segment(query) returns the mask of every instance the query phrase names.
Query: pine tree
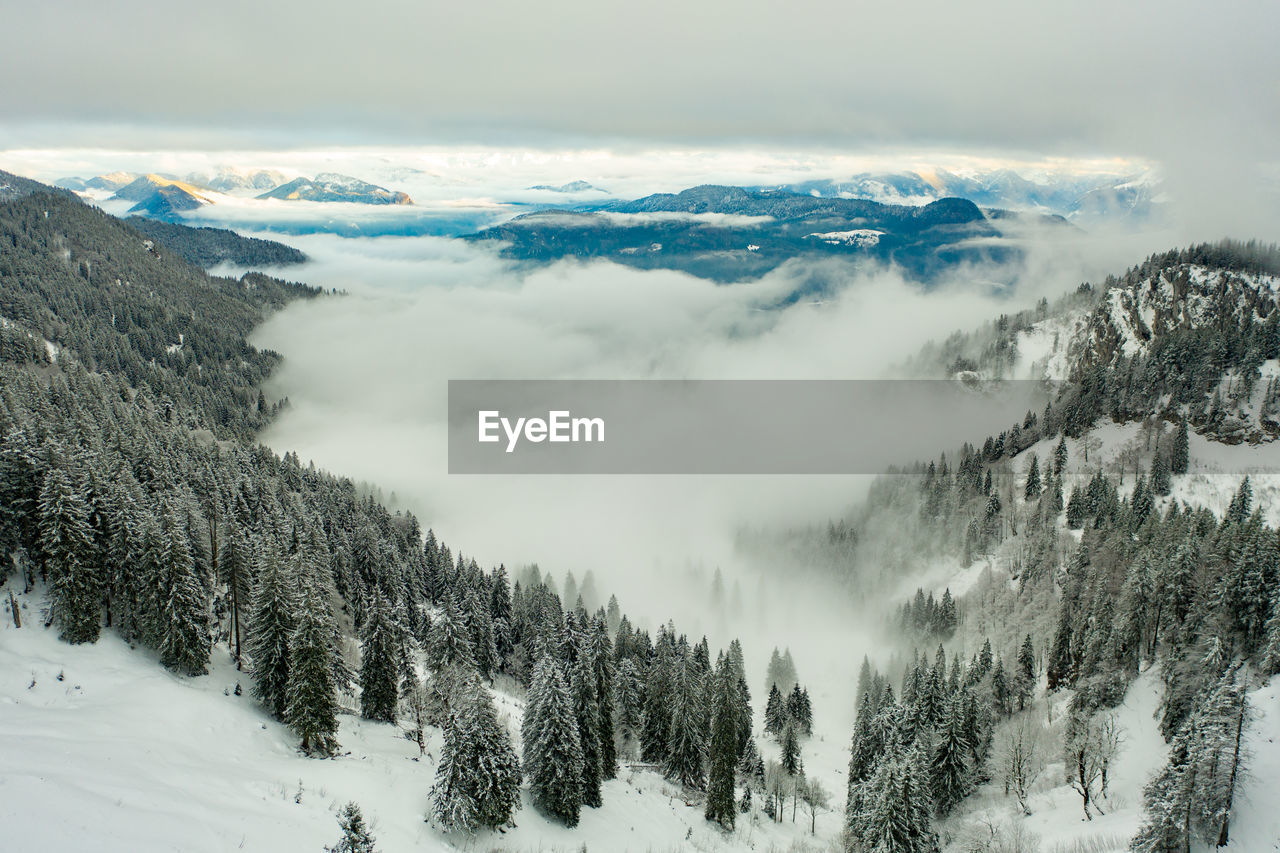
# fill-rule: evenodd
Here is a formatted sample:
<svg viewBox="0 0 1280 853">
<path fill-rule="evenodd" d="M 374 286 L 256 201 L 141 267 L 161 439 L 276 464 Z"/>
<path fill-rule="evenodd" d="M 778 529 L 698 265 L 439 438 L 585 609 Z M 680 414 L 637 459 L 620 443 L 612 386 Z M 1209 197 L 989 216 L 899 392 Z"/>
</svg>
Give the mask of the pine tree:
<svg viewBox="0 0 1280 853">
<path fill-rule="evenodd" d="M 671 697 L 671 717 L 669 741 L 665 769 L 668 776 L 686 787 L 697 789 L 703 786 L 705 778 L 706 737 L 702 723 L 706 711 L 703 692 L 703 678 L 692 660 L 686 659 L 676 664 L 674 691 Z"/>
<path fill-rule="evenodd" d="M 354 802 L 348 802 L 337 817 L 343 836 L 335 846 L 325 848 L 326 853 L 376 853 L 375 839 L 366 824 L 359 806 Z"/>
<path fill-rule="evenodd" d="M 1169 460 L 1171 473 L 1177 475 L 1186 474 L 1189 469 L 1189 438 L 1187 421 L 1184 416 L 1179 422 Z"/>
<path fill-rule="evenodd" d="M 1011 712 L 1011 693 L 1002 659 L 998 658 L 992 676 L 992 700 L 994 710 L 1001 716 L 1008 716 Z"/>
<path fill-rule="evenodd" d="M 803 765 L 799 741 L 795 725 L 789 722 L 784 728 L 780 739 L 781 757 L 781 766 L 788 775 L 792 777 L 803 774 Z"/>
<path fill-rule="evenodd" d="M 709 755 L 708 790 L 705 818 L 718 822 L 727 829 L 733 830 L 735 818 L 735 773 L 739 755 L 738 741 L 740 724 L 737 691 L 738 676 L 731 661 L 723 656 L 717 666 L 713 684 L 713 704 Z"/>
<path fill-rule="evenodd" d="M 1027 501 L 1031 501 L 1039 497 L 1042 487 L 1039 467 L 1038 458 L 1033 454 L 1029 463 L 1024 490 L 1024 496 Z"/>
<path fill-rule="evenodd" d="M 301 738 L 301 748 L 304 752 L 320 755 L 330 755 L 336 750 L 337 710 L 335 668 L 332 643 L 333 630 L 332 619 L 328 606 L 310 586 L 303 583 L 295 626 L 289 640 L 289 658 L 288 681 L 285 692 L 285 720 Z M 307 571 L 300 569 L 299 573 L 305 576 Z"/>
<path fill-rule="evenodd" d="M 46 474 L 39 498 L 39 531 L 45 571 L 50 581 L 50 595 L 54 620 L 60 626 L 62 639 L 72 643 L 97 642 L 100 631 L 101 574 L 96 563 L 96 551 L 90 519 L 91 509 L 82 485 L 75 484 L 61 465 L 61 460 L 56 456 Z"/>
<path fill-rule="evenodd" d="M 617 728 L 624 753 L 630 757 L 635 757 L 638 744 L 643 716 L 644 698 L 644 685 L 634 661 L 629 657 L 624 659 L 618 664 L 616 677 L 617 717 Z"/>
<path fill-rule="evenodd" d="M 428 635 L 426 654 L 427 663 L 433 672 L 428 692 L 429 698 L 429 710 L 431 717 L 442 724 L 448 719 L 457 692 L 470 680 L 475 668 L 473 660 L 470 631 L 454 602 L 453 595 L 441 614 L 432 622 Z"/>
<path fill-rule="evenodd" d="M 1243 524 L 1249 516 L 1252 504 L 1252 488 L 1247 474 L 1242 481 L 1230 504 L 1226 514 L 1225 520 L 1239 524 Z"/>
<path fill-rule="evenodd" d="M 275 718 L 284 719 L 286 706 L 286 688 L 289 680 L 290 658 L 290 641 L 293 633 L 298 599 L 296 588 L 285 575 L 282 562 L 273 549 L 269 547 L 260 552 L 258 570 L 252 598 L 248 649 L 254 681 L 254 692 Z"/>
<path fill-rule="evenodd" d="M 808 693 L 807 688 L 802 688 L 797 703 L 797 712 L 795 718 L 800 731 L 806 736 L 811 736 L 813 729 L 812 704 Z"/>
<path fill-rule="evenodd" d="M 508 669 L 511 656 L 514 651 L 513 625 L 514 616 L 507 573 L 504 565 L 500 565 L 494 572 L 492 578 L 489 605 L 499 669 L 504 671 Z"/>
<path fill-rule="evenodd" d="M 380 589 L 376 587 L 362 630 L 361 666 L 359 675 L 361 716 L 367 719 L 392 723 L 396 721 L 400 689 L 400 666 L 397 659 L 401 653 L 396 642 L 397 632 L 391 611 Z"/>
<path fill-rule="evenodd" d="M 1015 683 L 1018 706 L 1019 711 L 1025 710 L 1026 703 L 1032 694 L 1036 680 L 1034 647 L 1029 633 L 1020 648 L 1017 660 L 1018 669 Z"/>
<path fill-rule="evenodd" d="M 993 665 L 993 650 L 989 639 L 984 639 L 984 643 L 980 651 L 978 658 L 976 671 L 974 674 L 976 678 L 981 679 L 991 672 Z"/>
<path fill-rule="evenodd" d="M 932 798 L 921 773 L 918 756 L 908 753 L 883 760 L 865 787 L 865 793 L 859 797 L 860 811 L 848 822 L 851 833 L 862 845 L 864 849 L 897 853 L 932 853 L 936 848 L 936 837 L 932 830 L 929 815 Z"/>
<path fill-rule="evenodd" d="M 1066 505 L 1066 522 L 1069 529 L 1077 530 L 1082 527 L 1086 517 L 1085 498 L 1078 487 L 1073 487 Z"/>
<path fill-rule="evenodd" d="M 173 504 L 165 504 L 161 524 L 162 549 L 159 558 L 157 577 L 165 596 L 157 628 L 160 662 L 169 669 L 189 675 L 197 675 L 206 673 L 210 654 L 210 642 L 207 595 L 197 576 L 188 543 L 187 532 Z"/>
<path fill-rule="evenodd" d="M 615 738 L 615 672 L 613 651 L 605 615 L 597 614 L 592 621 L 590 640 L 590 650 L 596 685 L 596 693 L 599 710 L 600 763 L 602 780 L 615 779 L 617 772 L 617 758 Z"/>
<path fill-rule="evenodd" d="M 582 804 L 594 808 L 601 807 L 602 762 L 601 758 L 603 733 L 600 726 L 600 706 L 594 661 L 589 648 L 589 639 L 584 638 L 578 652 L 578 657 L 572 668 L 571 688 L 575 721 L 577 725 L 582 758 L 581 791 Z"/>
<path fill-rule="evenodd" d="M 457 705 L 443 729 L 443 748 L 430 798 L 432 814 L 444 829 L 472 832 L 480 828 L 496 829 L 508 825 L 519 804 L 520 768 L 506 731 L 498 721 L 490 697 L 474 676 L 461 692 Z"/>
<path fill-rule="evenodd" d="M 787 722 L 786 705 L 776 684 L 770 687 L 770 690 L 765 710 L 765 731 L 779 737 Z"/>
<path fill-rule="evenodd" d="M 228 524 L 219 562 L 220 582 L 226 584 L 230 597 L 231 638 L 232 650 L 238 670 L 242 664 L 242 645 L 247 635 L 244 624 L 251 609 L 252 591 L 252 554 L 244 533 L 233 519 Z"/>
<path fill-rule="evenodd" d="M 522 726 L 524 753 L 523 765 L 534 804 L 548 814 L 571 826 L 577 825 L 582 801 L 581 781 L 583 762 L 571 692 L 560 665 L 547 654 L 535 666 Z"/>
<path fill-rule="evenodd" d="M 1151 489 L 1156 495 L 1167 496 L 1171 490 L 1171 473 L 1169 460 L 1164 453 L 1157 451 L 1152 463 Z"/>
<path fill-rule="evenodd" d="M 1056 446 L 1054 451 L 1053 468 L 1053 472 L 1056 478 L 1061 482 L 1068 459 L 1068 449 L 1065 440 L 1065 433 Z"/>
<path fill-rule="evenodd" d="M 965 726 L 964 707 L 960 699 L 952 699 L 948 704 L 942 729 L 932 757 L 930 768 L 930 785 L 937 814 L 945 816 L 971 789 L 971 775 L 968 762 L 973 745 Z"/>
</svg>

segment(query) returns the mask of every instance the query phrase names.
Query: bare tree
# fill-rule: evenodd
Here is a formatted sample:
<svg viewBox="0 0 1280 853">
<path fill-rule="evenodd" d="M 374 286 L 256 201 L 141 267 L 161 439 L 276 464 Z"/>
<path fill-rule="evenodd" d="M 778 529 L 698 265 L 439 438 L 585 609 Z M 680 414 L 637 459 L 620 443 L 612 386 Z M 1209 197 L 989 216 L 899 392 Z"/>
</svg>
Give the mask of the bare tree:
<svg viewBox="0 0 1280 853">
<path fill-rule="evenodd" d="M 779 762 L 771 761 L 766 765 L 765 778 L 766 813 L 776 822 L 781 822 L 785 800 L 791 783 L 791 778 L 782 768 Z"/>
<path fill-rule="evenodd" d="M 830 795 L 817 779 L 801 779 L 798 785 L 799 795 L 805 813 L 809 815 L 811 820 L 811 835 L 816 833 L 816 814 L 828 812 L 830 805 Z"/>
<path fill-rule="evenodd" d="M 1014 794 L 1025 816 L 1031 814 L 1028 802 L 1029 790 L 1045 769 L 1045 751 L 1043 747 L 1043 729 L 1029 713 L 1010 721 L 1000 742 L 999 756 L 1000 768 L 1003 775 L 1005 795 Z"/>
<path fill-rule="evenodd" d="M 1089 716 L 1074 713 L 1069 723 L 1065 746 L 1068 781 L 1072 787 L 1082 798 L 1082 807 L 1087 820 L 1092 820 L 1091 806 L 1100 814 L 1105 814 L 1098 801 L 1106 796 L 1109 768 L 1119 749 L 1121 734 L 1112 714 L 1101 714 Z"/>
</svg>

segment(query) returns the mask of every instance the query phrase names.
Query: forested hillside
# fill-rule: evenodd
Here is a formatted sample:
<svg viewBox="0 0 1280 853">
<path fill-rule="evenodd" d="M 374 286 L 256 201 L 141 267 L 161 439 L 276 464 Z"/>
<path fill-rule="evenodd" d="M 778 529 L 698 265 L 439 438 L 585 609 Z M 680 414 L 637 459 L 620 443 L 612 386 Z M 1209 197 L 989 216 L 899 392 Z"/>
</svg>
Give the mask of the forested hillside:
<svg viewBox="0 0 1280 853">
<path fill-rule="evenodd" d="M 219 228 L 195 227 L 135 216 L 129 218 L 128 224 L 160 245 L 164 249 L 175 252 L 193 265 L 207 269 L 222 264 L 254 268 L 277 267 L 305 263 L 307 256 L 297 249 L 274 241 L 241 236 L 233 231 Z"/>
<path fill-rule="evenodd" d="M 1267 522 L 1248 475 L 1196 475 L 1201 496 L 1229 488 L 1224 510 L 1213 511 L 1192 498 L 1192 444 L 1268 440 L 1280 346 L 1276 247 L 1225 243 L 1161 254 L 1097 289 L 1085 287 L 1050 310 L 1047 304 L 926 352 L 923 363 L 998 377 L 1019 361 L 1015 346 L 1040 325 L 1057 324 L 1071 379 L 1046 406 L 1002 433 L 880 479 L 857 514 L 826 529 L 797 533 L 783 542 L 780 552 L 838 573 L 855 589 L 891 588 L 895 578 L 935 562 L 955 566 L 949 578 L 967 589 L 953 604 L 949 588 L 937 599 L 921 590 L 884 629 L 910 656 L 886 675 L 864 665 L 850 768 L 846 820 L 853 850 L 1030 849 L 1019 824 L 991 826 L 984 847 L 965 821 L 993 819 L 984 805 L 958 807 L 969 794 L 1000 792 L 1030 816 L 1033 793 L 1052 783 L 1071 787 L 1081 816 L 1091 821 L 1113 809 L 1109 785 L 1125 738 L 1116 715 L 1136 677 L 1148 671 L 1160 677 L 1157 729 L 1167 745 L 1167 763 L 1144 788 L 1142 820 L 1129 827 L 1133 851 L 1168 851 L 1228 844 L 1246 770 L 1250 693 L 1280 671 L 1280 531 Z"/>
<path fill-rule="evenodd" d="M 316 297 L 315 290 L 252 273 L 239 280 L 214 277 L 160 250 L 125 224 L 72 198 L 37 193 L 0 205 L 0 298 L 5 334 L 0 374 L 0 577 L 15 583 L 5 605 L 14 626 L 45 623 L 70 644 L 95 643 L 105 630 L 154 651 L 161 664 L 179 675 L 200 676 L 220 649 L 252 677 L 252 692 L 267 713 L 293 728 L 302 752 L 323 757 L 337 753 L 338 716 L 345 708 L 373 721 L 403 724 L 425 753 L 425 727 L 441 727 L 444 744 L 430 798 L 431 814 L 442 828 L 467 832 L 511 824 L 522 776 L 543 813 L 572 827 L 582 807 L 601 806 L 601 783 L 617 774 L 618 754 L 644 760 L 693 790 L 708 789 L 707 816 L 731 828 L 738 808 L 735 777 L 741 767 L 763 782 L 765 770 L 751 736 L 751 710 L 741 649 L 736 643 L 718 654 L 667 626 L 654 637 L 634 629 L 614 599 L 588 613 L 582 595 L 564 602 L 534 567 L 512 585 L 503 566 L 487 572 L 423 530 L 413 516 L 390 512 L 346 481 L 253 444 L 253 434 L 273 413 L 258 387 L 280 356 L 252 348 L 244 338 L 266 312 L 292 299 Z M 501 677 L 528 691 L 519 760 L 485 685 Z"/>
</svg>

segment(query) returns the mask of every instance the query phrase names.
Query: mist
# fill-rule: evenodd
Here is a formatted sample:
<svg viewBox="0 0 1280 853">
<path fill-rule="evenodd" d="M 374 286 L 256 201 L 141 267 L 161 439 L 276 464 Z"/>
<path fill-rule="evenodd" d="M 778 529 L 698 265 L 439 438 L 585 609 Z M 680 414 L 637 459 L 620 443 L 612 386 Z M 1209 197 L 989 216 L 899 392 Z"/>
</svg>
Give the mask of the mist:
<svg viewBox="0 0 1280 853">
<path fill-rule="evenodd" d="M 374 483 L 393 506 L 412 511 L 451 546 L 486 566 L 535 564 L 558 579 L 592 572 L 604 597 L 614 592 L 633 621 L 651 627 L 668 619 L 719 644 L 741 636 L 752 668 L 763 667 L 770 647 L 791 645 L 802 670 L 847 673 L 823 686 L 834 708 L 853 709 L 847 687 L 876 627 L 878 600 L 794 566 L 778 565 L 734 548 L 737 531 L 809 526 L 846 516 L 865 492 L 871 478 L 848 476 L 453 476 L 447 474 L 446 384 L 448 379 L 663 378 L 884 378 L 928 341 L 1031 305 L 1140 260 L 1150 248 L 1139 241 L 1027 233 L 1018 236 L 1027 256 L 1017 270 L 966 268 L 928 291 L 888 269 L 861 270 L 840 262 L 811 266 L 791 262 L 759 280 L 720 285 L 674 271 L 640 271 L 607 263 L 562 262 L 535 269 L 512 266 L 488 247 L 437 238 L 344 239 L 325 235 L 291 239 L 314 260 L 283 275 L 348 294 L 296 303 L 266 321 L 253 340 L 287 357 L 266 390 L 291 402 L 263 438 L 266 443 L 360 482 Z M 813 275 L 837 283 L 831 299 L 776 308 L 779 298 Z M 709 606 L 712 577 L 718 568 L 743 607 L 732 620 Z"/>
</svg>

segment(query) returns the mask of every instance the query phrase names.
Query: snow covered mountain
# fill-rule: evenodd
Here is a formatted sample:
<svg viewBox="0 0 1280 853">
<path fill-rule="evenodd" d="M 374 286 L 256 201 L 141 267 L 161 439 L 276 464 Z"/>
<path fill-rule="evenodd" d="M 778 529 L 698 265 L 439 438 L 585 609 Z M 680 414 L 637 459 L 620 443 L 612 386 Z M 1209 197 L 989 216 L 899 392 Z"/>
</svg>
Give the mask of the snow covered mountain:
<svg viewBox="0 0 1280 853">
<path fill-rule="evenodd" d="M 923 205 L 949 196 L 967 199 L 982 207 L 1055 214 L 1083 226 L 1127 223 L 1139 226 L 1160 215 L 1160 180 L 1150 173 L 1127 176 L 1057 176 L 1038 181 L 1029 180 L 1010 168 L 963 176 L 942 169 L 920 172 L 862 173 L 845 180 L 824 179 L 784 185 L 775 188 L 827 198 L 866 199 L 888 204 Z"/>
<path fill-rule="evenodd" d="M 756 278 L 789 260 L 841 257 L 859 261 L 896 264 L 909 275 L 928 282 L 941 271 L 963 262 L 1001 262 L 1018 255 L 1018 247 L 1001 242 L 1002 229 L 1018 220 L 1018 215 L 989 215 L 964 198 L 946 198 L 921 205 L 893 205 L 858 199 L 816 196 L 781 190 L 755 190 L 731 186 L 705 185 L 674 193 L 657 194 L 630 201 L 616 201 L 573 212 L 555 209 L 521 215 L 468 237 L 473 240 L 499 242 L 506 257 L 547 262 L 567 257 L 598 258 L 634 267 L 678 269 L 722 283 Z M 1056 218 L 1050 228 L 1069 228 L 1064 221 Z"/>
<path fill-rule="evenodd" d="M 128 210 L 129 213 L 161 219 L 179 218 L 180 214 L 215 202 L 210 194 L 191 184 L 155 174 L 146 174 L 118 189 L 110 199 L 135 202 Z"/>
<path fill-rule="evenodd" d="M 350 202 L 375 205 L 409 205 L 413 203 L 408 194 L 383 188 L 352 177 L 335 173 L 320 173 L 315 179 L 297 178 L 259 195 L 259 199 L 301 200 L 320 202 Z"/>
<path fill-rule="evenodd" d="M 187 181 L 192 184 L 227 193 L 270 190 L 285 183 L 288 179 L 285 175 L 275 170 L 257 169 L 243 169 L 231 166 L 221 166 L 211 171 L 193 172 L 187 176 Z"/>
<path fill-rule="evenodd" d="M 874 851 L 884 838 L 905 853 L 1134 849 L 1143 853 L 1216 844 L 1251 853 L 1275 844 L 1276 817 L 1258 804 L 1280 780 L 1275 734 L 1280 650 L 1280 489 L 1276 444 L 1228 428 L 1238 413 L 1251 410 L 1262 433 L 1274 385 L 1254 378 L 1280 356 L 1276 294 L 1280 249 L 1232 242 L 1160 254 L 1125 273 L 927 349 L 918 364 L 987 379 L 1023 373 L 1071 379 L 1054 398 L 997 436 L 954 436 L 957 446 L 877 480 L 849 516 L 799 532 L 742 537 L 741 556 L 763 566 L 761 613 L 776 605 L 763 582 L 823 575 L 820 591 L 842 620 L 821 638 L 830 666 L 784 656 L 726 639 L 722 650 L 658 617 L 652 635 L 595 585 L 526 565 L 513 574 L 463 558 L 406 512 L 392 511 L 351 482 L 259 445 L 258 433 L 284 405 L 263 384 L 281 358 L 246 339 L 265 313 L 294 300 L 340 298 L 264 276 L 212 277 L 148 236 L 76 199 L 0 173 L 0 302 L 9 307 L 0 322 L 0 615 L 1 824 L 21 848 L 314 850 L 337 835 L 377 835 L 382 850 Z M 743 217 L 759 201 L 777 217 L 864 205 L 715 188 L 592 215 L 619 218 Z M 716 576 L 705 609 L 727 638 L 747 622 Z M 872 235 L 852 228 L 815 232 L 819 242 L 866 243 Z M 974 222 L 969 202 L 913 215 Z M 875 641 L 855 646 L 859 615 Z M 801 612 L 784 630 L 814 630 Z M 126 196 L 171 184 L 146 179 Z M 857 683 L 856 702 L 833 683 Z"/>
</svg>

